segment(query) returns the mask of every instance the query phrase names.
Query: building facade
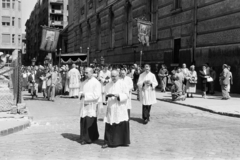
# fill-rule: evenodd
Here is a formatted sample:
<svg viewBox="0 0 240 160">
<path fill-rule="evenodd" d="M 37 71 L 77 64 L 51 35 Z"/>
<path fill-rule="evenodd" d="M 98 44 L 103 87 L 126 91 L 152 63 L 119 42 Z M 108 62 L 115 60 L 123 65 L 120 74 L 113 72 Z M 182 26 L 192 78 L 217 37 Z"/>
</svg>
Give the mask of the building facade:
<svg viewBox="0 0 240 160">
<path fill-rule="evenodd" d="M 23 27 L 21 26 L 22 10 L 21 1 L 19 0 L 0 0 L 0 23 L 1 21 L 0 28 L 0 52 L 2 52 L 6 54 L 10 54 L 10 56 L 13 52 L 13 51 L 21 49 L 22 33 L 21 28 Z"/>
<path fill-rule="evenodd" d="M 26 25 L 26 40 L 27 46 L 25 60 L 26 64 L 31 64 L 31 61 L 34 57 L 37 61 L 36 64 L 42 64 L 44 60 L 44 59 L 48 53 L 40 50 L 41 41 L 42 35 L 42 27 L 40 26 L 45 26 L 54 27 L 60 29 L 62 29 L 66 27 L 68 23 L 68 0 L 38 0 L 30 16 L 25 25 Z"/>
<path fill-rule="evenodd" d="M 239 9 L 240 1 L 236 0 L 95 0 L 72 0 L 69 4 L 69 24 L 62 34 L 64 35 L 61 44 L 64 53 L 87 52 L 87 48 L 90 47 L 90 64 L 95 61 L 100 62 L 101 57 L 104 57 L 106 63 L 116 64 L 123 63 L 128 64 L 135 63 L 139 63 L 140 57 L 140 51 L 143 50 L 142 59 L 143 63 L 151 63 L 153 72 L 157 72 L 159 64 L 164 63 L 168 66 L 170 71 L 175 66 L 185 63 L 189 66 L 194 63 L 198 70 L 203 63 L 207 63 L 216 68 L 217 73 L 216 88 L 220 88 L 218 80 L 222 64 L 226 63 L 232 66 L 232 70 L 234 81 L 232 91 L 240 93 L 240 83 L 235 81 L 240 75 L 240 56 L 239 52 L 240 48 L 240 41 L 237 35 L 240 33 L 239 27 L 240 21 L 238 17 L 240 13 Z M 142 17 L 153 23 L 149 47 L 143 46 L 139 43 L 138 38 L 137 24 L 135 18 L 140 18 Z"/>
</svg>

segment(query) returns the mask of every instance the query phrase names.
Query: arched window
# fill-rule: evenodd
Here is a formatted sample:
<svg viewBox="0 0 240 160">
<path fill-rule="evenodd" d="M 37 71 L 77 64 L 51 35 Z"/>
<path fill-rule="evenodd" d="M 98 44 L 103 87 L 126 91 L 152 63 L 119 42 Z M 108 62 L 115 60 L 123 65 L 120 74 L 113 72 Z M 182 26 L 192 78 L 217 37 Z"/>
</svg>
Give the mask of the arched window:
<svg viewBox="0 0 240 160">
<path fill-rule="evenodd" d="M 112 6 L 109 10 L 109 32 L 110 30 L 109 35 L 109 43 L 110 41 L 109 45 L 110 43 L 110 48 L 114 48 L 115 42 L 115 32 L 114 17 L 115 19 L 114 13 L 112 9 Z"/>
<path fill-rule="evenodd" d="M 131 45 L 132 43 L 132 6 L 130 2 L 128 1 L 126 1 L 125 8 L 126 17 L 124 18 L 126 18 L 125 25 L 125 41 L 126 45 Z"/>
<path fill-rule="evenodd" d="M 102 44 L 101 39 L 101 20 L 100 15 L 97 15 L 97 19 L 96 24 L 97 22 L 96 27 L 96 44 L 97 50 L 101 50 L 101 42 Z"/>
</svg>

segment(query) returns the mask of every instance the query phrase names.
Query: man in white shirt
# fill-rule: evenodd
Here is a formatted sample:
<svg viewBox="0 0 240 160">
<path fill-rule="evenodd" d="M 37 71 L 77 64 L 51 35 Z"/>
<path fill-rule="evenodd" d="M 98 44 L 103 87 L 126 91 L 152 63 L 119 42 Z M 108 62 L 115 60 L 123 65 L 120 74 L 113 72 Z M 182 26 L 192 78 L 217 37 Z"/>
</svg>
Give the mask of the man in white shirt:
<svg viewBox="0 0 240 160">
<path fill-rule="evenodd" d="M 145 70 L 140 76 L 137 84 L 139 88 L 140 92 L 140 99 L 142 103 L 142 117 L 146 125 L 150 120 L 150 114 L 151 106 L 156 103 L 157 103 L 156 98 L 156 93 L 155 89 L 157 85 L 158 87 L 158 83 L 156 79 L 155 74 L 153 74 L 150 70 L 150 65 L 146 64 L 145 65 Z"/>
<path fill-rule="evenodd" d="M 106 85 L 106 91 L 107 107 L 107 111 L 106 115 L 104 119 L 105 125 L 105 133 L 104 138 L 105 144 L 101 147 L 104 148 L 111 147 L 124 146 L 128 146 L 130 143 L 130 136 L 129 119 L 127 109 L 127 101 L 129 97 L 129 91 L 124 81 L 119 79 L 119 72 L 115 70 L 114 69 L 111 73 L 111 77 L 112 81 Z"/>
<path fill-rule="evenodd" d="M 87 79 L 82 83 L 79 94 L 81 102 L 80 115 L 80 131 L 81 135 L 80 136 L 81 144 L 83 145 L 89 143 L 91 143 L 99 138 L 99 135 L 97 123 L 97 112 L 98 106 L 101 101 L 101 85 L 99 81 L 93 76 L 93 69 L 91 68 L 86 68 L 85 71 L 85 75 Z"/>
</svg>

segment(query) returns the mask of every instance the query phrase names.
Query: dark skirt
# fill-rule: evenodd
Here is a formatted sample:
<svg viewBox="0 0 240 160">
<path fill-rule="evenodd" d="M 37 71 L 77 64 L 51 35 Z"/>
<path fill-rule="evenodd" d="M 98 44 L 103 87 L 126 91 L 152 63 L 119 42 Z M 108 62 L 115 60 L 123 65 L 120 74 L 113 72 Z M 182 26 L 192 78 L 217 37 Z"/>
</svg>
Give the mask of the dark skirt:
<svg viewBox="0 0 240 160">
<path fill-rule="evenodd" d="M 85 118 L 81 118 L 80 123 L 80 141 L 84 141 L 88 143 L 92 143 L 94 141 L 98 140 L 99 136 L 98 128 L 97 123 L 97 118 L 95 117 L 83 117 Z"/>
<path fill-rule="evenodd" d="M 207 91 L 207 83 L 202 83 L 202 91 L 205 92 Z"/>
<path fill-rule="evenodd" d="M 105 132 L 104 139 L 106 144 L 111 147 L 122 146 L 126 146 L 130 144 L 130 134 L 129 121 L 125 121 L 118 124 L 115 124 L 115 123 L 111 125 L 107 123 L 105 125 Z"/>
</svg>

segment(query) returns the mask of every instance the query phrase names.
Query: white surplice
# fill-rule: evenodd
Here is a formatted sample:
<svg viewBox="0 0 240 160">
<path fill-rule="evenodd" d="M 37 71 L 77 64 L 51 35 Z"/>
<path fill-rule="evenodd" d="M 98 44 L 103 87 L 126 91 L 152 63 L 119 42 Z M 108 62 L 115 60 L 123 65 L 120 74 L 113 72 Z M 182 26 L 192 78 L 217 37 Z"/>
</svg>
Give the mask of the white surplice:
<svg viewBox="0 0 240 160">
<path fill-rule="evenodd" d="M 94 77 L 90 78 L 92 79 L 88 79 L 84 81 L 81 85 L 79 95 L 80 97 L 82 92 L 85 96 L 85 98 L 81 100 L 80 107 L 80 117 L 83 118 L 87 116 L 90 117 L 97 117 L 97 107 L 99 103 L 100 101 L 101 103 L 101 85 L 99 81 Z"/>
<path fill-rule="evenodd" d="M 143 72 L 140 76 L 137 84 L 139 88 L 140 92 L 139 91 L 140 95 L 140 101 L 141 101 L 143 105 L 151 105 L 157 103 L 156 98 L 156 96 L 155 87 L 158 86 L 158 83 L 154 74 L 150 72 L 149 73 Z M 151 86 L 147 85 L 143 85 L 145 81 L 150 81 L 151 85 L 152 84 Z"/>
<path fill-rule="evenodd" d="M 68 72 L 69 91 L 69 95 L 70 97 L 74 96 L 78 96 L 79 93 L 80 81 L 81 76 L 79 71 L 77 69 L 73 68 Z"/>
<path fill-rule="evenodd" d="M 107 84 L 105 89 L 106 93 L 106 95 L 111 94 L 117 94 L 119 95 L 119 99 L 118 101 L 116 97 L 109 97 L 108 100 L 107 107 L 107 111 L 106 115 L 104 119 L 104 122 L 109 124 L 112 125 L 113 123 L 118 124 L 121 122 L 130 120 L 129 119 L 127 109 L 127 102 L 129 95 L 128 87 L 127 86 L 124 81 L 119 79 L 114 83 L 115 82 L 111 82 Z"/>
<path fill-rule="evenodd" d="M 109 83 L 111 80 L 110 77 L 111 79 L 111 73 L 108 69 L 106 72 L 102 71 L 100 71 L 98 78 L 100 80 L 102 87 L 102 98 L 104 103 L 105 101 L 105 90 L 106 84 L 103 83 L 107 80 L 107 76 L 108 78 Z"/>
<path fill-rule="evenodd" d="M 125 77 L 121 79 L 124 81 L 128 88 L 129 94 L 129 96 L 127 104 L 127 109 L 132 109 L 131 98 L 133 87 L 133 83 L 132 78 L 131 78 L 127 76 L 125 76 Z"/>
</svg>

